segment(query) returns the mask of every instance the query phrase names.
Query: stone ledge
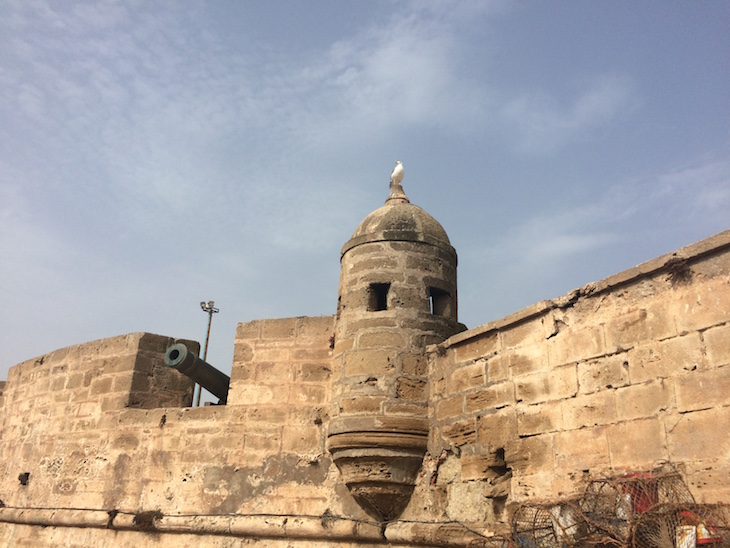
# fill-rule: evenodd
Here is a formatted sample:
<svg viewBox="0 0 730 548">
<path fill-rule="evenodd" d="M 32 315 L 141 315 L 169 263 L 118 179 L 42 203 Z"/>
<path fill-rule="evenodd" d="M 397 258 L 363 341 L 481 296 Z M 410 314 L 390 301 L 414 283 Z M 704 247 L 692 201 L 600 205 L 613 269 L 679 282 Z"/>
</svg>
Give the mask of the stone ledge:
<svg viewBox="0 0 730 548">
<path fill-rule="evenodd" d="M 149 519 L 141 520 L 135 519 L 138 515 L 132 513 L 90 509 L 66 509 L 2 507 L 0 511 L 0 523 L 48 527 L 93 528 L 114 531 L 131 531 L 147 534 L 190 534 L 202 536 L 223 536 L 253 539 L 280 539 L 348 542 L 375 545 L 418 546 L 464 546 L 473 542 L 485 541 L 489 536 L 468 528 L 456 522 L 438 523 L 396 521 L 385 524 L 326 515 L 321 516 L 283 515 L 166 515 L 156 512 L 147 512 Z"/>
<path fill-rule="evenodd" d="M 707 255 L 718 253 L 730 247 L 730 229 L 675 251 L 645 262 L 616 274 L 610 276 L 598 282 L 589 283 L 563 296 L 553 299 L 540 301 L 505 317 L 459 333 L 451 337 L 442 343 L 429 347 L 429 351 L 439 348 L 446 349 L 463 343 L 469 340 L 490 332 L 502 330 L 546 313 L 556 308 L 564 307 L 582 297 L 599 294 L 669 269 L 679 261 L 695 262 Z"/>
</svg>

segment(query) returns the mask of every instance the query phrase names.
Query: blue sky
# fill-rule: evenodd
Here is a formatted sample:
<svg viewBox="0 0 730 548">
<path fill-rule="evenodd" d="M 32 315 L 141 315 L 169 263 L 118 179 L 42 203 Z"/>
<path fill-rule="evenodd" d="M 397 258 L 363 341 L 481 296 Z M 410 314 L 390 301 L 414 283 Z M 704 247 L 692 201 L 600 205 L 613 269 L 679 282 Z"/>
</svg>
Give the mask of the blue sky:
<svg viewBox="0 0 730 548">
<path fill-rule="evenodd" d="M 459 255 L 459 316 L 471 328 L 730 228 L 730 6 L 727 2 L 531 1 L 428 2 L 352 1 L 114 1 L 4 0 L 0 8 L 0 297 L 0 380 L 12 365 L 68 345 L 136 331 L 203 340 L 207 320 L 198 303 L 214 299 L 221 312 L 214 316 L 208 361 L 229 373 L 236 323 L 259 318 L 333 314 L 336 306 L 340 248 L 366 214 L 383 205 L 394 160 L 403 160 L 408 198 L 441 221 Z"/>
</svg>

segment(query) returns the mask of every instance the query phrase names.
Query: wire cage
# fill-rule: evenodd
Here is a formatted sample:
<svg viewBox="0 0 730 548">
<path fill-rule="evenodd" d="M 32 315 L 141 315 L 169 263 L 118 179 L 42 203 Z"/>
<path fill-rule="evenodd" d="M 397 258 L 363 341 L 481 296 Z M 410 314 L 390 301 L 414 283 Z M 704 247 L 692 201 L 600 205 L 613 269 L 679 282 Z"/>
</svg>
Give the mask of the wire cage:
<svg viewBox="0 0 730 548">
<path fill-rule="evenodd" d="M 579 498 L 556 503 L 534 504 L 527 504 L 519 506 L 512 517 L 512 531 L 514 546 L 521 548 L 559 548 L 565 546 L 576 546 L 578 541 L 588 536 L 590 531 L 586 520 L 581 511 Z"/>
<path fill-rule="evenodd" d="M 535 504 L 523 504 L 515 510 L 512 520 L 512 544 L 518 548 L 626 547 L 639 548 L 702 548 L 706 546 L 730 548 L 730 505 L 704 505 L 695 503 L 693 496 L 679 474 L 664 474 L 642 473 L 590 481 L 582 498 Z"/>
<path fill-rule="evenodd" d="M 649 511 L 639 516 L 632 529 L 631 542 L 632 548 L 661 548 L 730 547 L 730 512 L 727 506 L 713 505 L 671 504 L 660 504 Z"/>
<path fill-rule="evenodd" d="M 669 504 L 694 504 L 694 498 L 679 474 L 674 473 L 664 474 L 641 473 L 591 481 L 587 487 L 582 500 L 581 508 L 586 518 L 591 524 L 593 530 L 617 541 L 626 541 L 630 537 L 632 525 L 639 517 L 658 505 Z"/>
</svg>

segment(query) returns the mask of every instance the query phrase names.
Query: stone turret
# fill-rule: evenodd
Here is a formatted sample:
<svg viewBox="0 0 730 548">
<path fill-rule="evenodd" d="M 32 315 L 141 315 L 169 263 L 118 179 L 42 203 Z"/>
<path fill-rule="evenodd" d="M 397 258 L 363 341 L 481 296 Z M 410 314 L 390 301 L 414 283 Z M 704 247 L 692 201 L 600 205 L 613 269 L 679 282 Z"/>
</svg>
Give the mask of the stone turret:
<svg viewBox="0 0 730 548">
<path fill-rule="evenodd" d="M 464 328 L 457 320 L 456 253 L 441 225 L 425 211 L 410 203 L 400 184 L 391 183 L 391 192 L 384 205 L 367 216 L 342 248 L 341 267 L 333 359 L 333 407 L 328 439 L 329 449 L 351 494 L 364 510 L 380 520 L 392 520 L 400 515 L 408 503 L 426 450 L 429 430 L 426 346 L 440 342 Z"/>
</svg>

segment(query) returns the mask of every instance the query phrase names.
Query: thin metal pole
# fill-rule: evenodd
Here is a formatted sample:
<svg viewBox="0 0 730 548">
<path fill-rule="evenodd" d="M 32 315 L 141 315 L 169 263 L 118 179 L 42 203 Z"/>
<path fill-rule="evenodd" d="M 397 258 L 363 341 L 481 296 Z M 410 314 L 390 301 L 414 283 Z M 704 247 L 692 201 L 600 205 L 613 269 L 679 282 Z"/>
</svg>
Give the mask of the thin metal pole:
<svg viewBox="0 0 730 548">
<path fill-rule="evenodd" d="M 209 318 L 206 337 L 203 356 L 203 361 L 207 361 L 207 352 L 210 333 L 213 314 L 213 308 L 211 308 L 208 313 L 209 317 Z"/>
<path fill-rule="evenodd" d="M 208 313 L 209 317 L 206 336 L 204 349 L 203 354 L 203 361 L 207 361 L 207 353 L 210 333 L 212 321 L 213 314 L 219 312 L 219 309 L 214 307 L 214 301 L 210 300 L 207 304 L 205 302 L 201 302 L 200 305 L 202 310 Z M 197 385 L 197 395 L 195 403 L 195 407 L 199 406 L 201 398 L 202 390 L 202 386 Z"/>
</svg>

